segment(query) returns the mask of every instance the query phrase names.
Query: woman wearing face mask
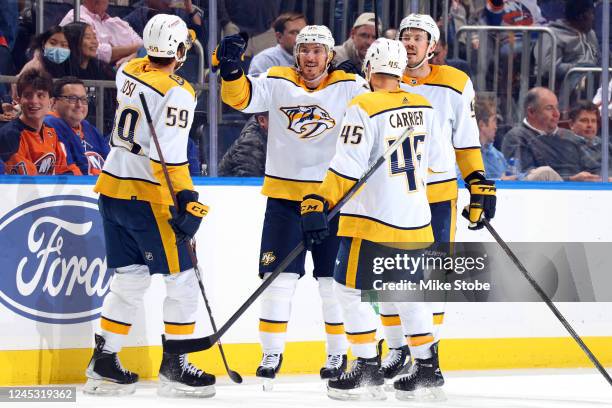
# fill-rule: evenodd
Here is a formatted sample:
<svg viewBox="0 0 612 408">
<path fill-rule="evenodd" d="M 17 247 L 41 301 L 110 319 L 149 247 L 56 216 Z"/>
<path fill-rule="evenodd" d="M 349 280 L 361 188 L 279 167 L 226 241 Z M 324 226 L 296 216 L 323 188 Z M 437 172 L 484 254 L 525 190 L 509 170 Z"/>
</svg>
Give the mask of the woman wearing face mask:
<svg viewBox="0 0 612 408">
<path fill-rule="evenodd" d="M 71 70 L 73 75 L 81 79 L 104 80 L 114 80 L 115 74 L 111 66 L 96 57 L 99 42 L 92 27 L 88 24 L 81 22 L 73 22 L 63 27 L 71 52 L 69 60 Z"/>
<path fill-rule="evenodd" d="M 68 61 L 70 54 L 69 46 L 63 28 L 58 26 L 54 26 L 47 31 L 35 37 L 32 41 L 29 50 L 32 54 L 32 58 L 23 68 L 20 72 L 24 72 L 30 69 L 35 69 L 45 71 L 50 74 L 53 78 L 58 78 L 69 74 L 70 70 Z"/>
</svg>

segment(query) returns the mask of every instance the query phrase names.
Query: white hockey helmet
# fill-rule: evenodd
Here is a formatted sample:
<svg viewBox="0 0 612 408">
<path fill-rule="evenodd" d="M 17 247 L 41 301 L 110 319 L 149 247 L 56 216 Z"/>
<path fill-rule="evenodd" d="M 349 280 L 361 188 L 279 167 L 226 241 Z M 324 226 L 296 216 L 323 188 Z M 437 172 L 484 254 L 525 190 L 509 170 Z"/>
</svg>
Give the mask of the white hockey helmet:
<svg viewBox="0 0 612 408">
<path fill-rule="evenodd" d="M 406 49 L 400 41 L 383 38 L 379 38 L 371 44 L 366 53 L 363 65 L 363 71 L 368 77 L 365 79 L 369 81 L 369 74 L 377 73 L 387 74 L 401 78 L 408 62 Z"/>
<path fill-rule="evenodd" d="M 187 52 L 190 49 L 194 39 L 190 33 L 184 21 L 179 16 L 164 14 L 157 14 L 148 21 L 143 31 L 143 42 L 147 55 L 155 57 L 174 58 L 180 63 L 184 62 L 186 58 Z M 178 56 L 178 51 L 181 44 L 185 47 L 185 51 L 182 56 Z"/>
<path fill-rule="evenodd" d="M 440 38 L 440 32 L 439 28 L 431 16 L 426 14 L 410 14 L 401 21 L 397 34 L 397 39 L 400 39 L 404 30 L 411 28 L 421 29 L 429 34 L 430 38 L 427 53 L 427 59 L 431 58 L 434 49 Z"/>
<path fill-rule="evenodd" d="M 299 47 L 303 44 L 319 44 L 323 45 L 327 48 L 327 52 L 331 53 L 335 44 L 334 38 L 328 27 L 321 25 L 308 25 L 301 29 L 296 38 L 296 42 L 294 48 L 294 58 L 297 67 L 299 63 L 298 60 Z"/>
</svg>

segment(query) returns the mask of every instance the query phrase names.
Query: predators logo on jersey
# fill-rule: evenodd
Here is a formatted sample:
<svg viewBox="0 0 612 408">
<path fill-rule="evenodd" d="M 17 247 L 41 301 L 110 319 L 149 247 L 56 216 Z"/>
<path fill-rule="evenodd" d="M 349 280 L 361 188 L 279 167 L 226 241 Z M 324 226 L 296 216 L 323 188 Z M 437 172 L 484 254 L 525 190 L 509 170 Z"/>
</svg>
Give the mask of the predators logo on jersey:
<svg viewBox="0 0 612 408">
<path fill-rule="evenodd" d="M 261 261 L 262 265 L 267 266 L 273 263 L 276 259 L 276 257 L 273 252 L 269 251 L 271 252 L 266 252 L 262 254 L 262 258 Z"/>
<path fill-rule="evenodd" d="M 288 129 L 300 135 L 300 139 L 306 139 L 313 138 L 334 127 L 336 122 L 326 110 L 317 105 L 302 106 L 284 107 L 280 107 L 281 111 L 286 115 L 289 120 Z"/>
</svg>

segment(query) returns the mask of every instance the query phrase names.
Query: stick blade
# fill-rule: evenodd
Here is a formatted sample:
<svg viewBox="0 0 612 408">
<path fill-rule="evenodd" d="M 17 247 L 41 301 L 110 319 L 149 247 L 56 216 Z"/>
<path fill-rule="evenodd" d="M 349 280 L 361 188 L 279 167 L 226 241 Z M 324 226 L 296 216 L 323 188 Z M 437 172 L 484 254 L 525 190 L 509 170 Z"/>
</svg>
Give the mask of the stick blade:
<svg viewBox="0 0 612 408">
<path fill-rule="evenodd" d="M 206 350 L 210 348 L 216 343 L 216 339 L 211 338 L 215 335 L 205 337 L 192 339 L 176 340 L 168 340 L 163 336 L 162 344 L 165 352 L 172 354 L 183 354 L 196 352 Z"/>
</svg>

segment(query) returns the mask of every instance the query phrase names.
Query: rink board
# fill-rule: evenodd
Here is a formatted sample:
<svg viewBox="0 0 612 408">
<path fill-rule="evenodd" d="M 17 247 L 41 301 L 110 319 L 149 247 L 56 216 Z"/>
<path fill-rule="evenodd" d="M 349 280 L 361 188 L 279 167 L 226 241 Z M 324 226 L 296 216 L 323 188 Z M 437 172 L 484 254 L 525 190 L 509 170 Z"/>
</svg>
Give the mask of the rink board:
<svg viewBox="0 0 612 408">
<path fill-rule="evenodd" d="M 82 382 L 84 368 L 89 358 L 102 300 L 107 290 L 111 271 L 106 271 L 103 239 L 92 178 L 46 177 L 37 178 L 1 177 L 3 193 L 0 203 L 0 256 L 4 278 L 0 282 L 0 334 L 0 385 L 41 383 Z M 589 367 L 589 362 L 544 304 L 515 303 L 461 304 L 448 306 L 443 332 L 442 367 L 447 370 L 547 367 Z M 202 201 L 212 207 L 198 235 L 198 257 L 217 324 L 221 325 L 252 292 L 260 282 L 257 273 L 260 234 L 266 199 L 259 193 L 261 180 L 202 179 L 197 183 Z M 595 184 L 500 183 L 498 211 L 494 225 L 507 241 L 612 242 L 612 219 L 608 203 L 612 202 L 612 188 Z M 324 356 L 324 331 L 320 311 L 320 302 L 315 280 L 306 276 L 298 286 L 287 336 L 289 343 L 283 368 L 284 373 L 317 373 Z M 145 297 L 145 307 L 136 318 L 121 355 L 125 365 L 145 378 L 155 376 L 161 357 L 162 305 L 165 289 L 160 279 L 155 279 Z M 606 365 L 612 365 L 612 303 L 565 303 L 558 307 Z M 223 339 L 232 368 L 244 374 L 252 374 L 260 358 L 258 339 L 258 308 L 255 304 L 230 330 Z M 207 369 L 218 374 L 224 373 L 217 352 L 214 348 L 193 357 Z M 457 240 L 492 241 L 485 231 L 469 232 L 460 218 Z M 204 336 L 211 331 L 202 303 L 195 334 Z M 467 203 L 467 194 L 462 190 L 459 205 Z M 508 271 L 521 280 L 519 271 Z"/>
</svg>

